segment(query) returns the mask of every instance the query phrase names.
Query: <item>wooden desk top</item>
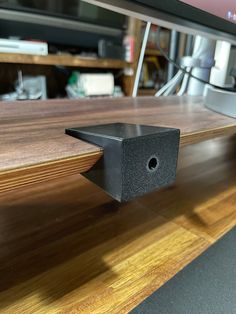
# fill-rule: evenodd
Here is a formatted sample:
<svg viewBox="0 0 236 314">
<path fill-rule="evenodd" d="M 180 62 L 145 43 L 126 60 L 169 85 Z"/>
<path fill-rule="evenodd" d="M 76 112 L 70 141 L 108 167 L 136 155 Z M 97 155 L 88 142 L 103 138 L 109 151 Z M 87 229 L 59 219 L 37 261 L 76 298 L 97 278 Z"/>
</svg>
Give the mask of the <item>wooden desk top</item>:
<svg viewBox="0 0 236 314">
<path fill-rule="evenodd" d="M 61 313 L 100 313 L 126 313 L 163 284 L 232 227 L 236 225 L 236 136 L 211 140 L 181 148 L 176 184 L 170 187 L 122 205 L 114 201 L 98 188 L 78 174 L 19 189 L 15 191 L 0 194 L 0 313 L 16 314 L 21 313 L 29 314 L 34 313 L 48 314 Z"/>
<path fill-rule="evenodd" d="M 150 97 L 114 99 L 105 98 L 90 100 L 82 100 L 78 101 L 60 100 L 26 102 L 0 103 L 0 117 L 1 121 L 0 136 L 0 192 L 11 190 L 17 187 L 28 185 L 37 182 L 42 182 L 48 179 L 59 178 L 69 174 L 74 174 L 88 170 L 102 155 L 101 149 L 87 143 L 83 142 L 64 134 L 65 127 L 70 127 L 117 122 L 121 122 L 174 127 L 181 129 L 181 146 L 198 142 L 203 140 L 236 132 L 236 120 L 207 110 L 202 104 L 201 97 L 174 97 L 158 98 Z"/>
</svg>

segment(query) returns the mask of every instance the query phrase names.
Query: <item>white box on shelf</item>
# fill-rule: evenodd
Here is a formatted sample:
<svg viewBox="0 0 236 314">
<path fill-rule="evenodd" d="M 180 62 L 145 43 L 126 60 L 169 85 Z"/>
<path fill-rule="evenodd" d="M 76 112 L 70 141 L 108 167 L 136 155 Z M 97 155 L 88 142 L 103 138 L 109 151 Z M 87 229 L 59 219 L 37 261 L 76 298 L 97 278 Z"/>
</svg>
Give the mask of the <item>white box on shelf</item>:
<svg viewBox="0 0 236 314">
<path fill-rule="evenodd" d="M 88 74 L 80 74 L 80 83 L 86 96 L 96 96 L 109 95 L 113 95 L 114 89 L 114 77 L 112 73 L 92 73 Z"/>
<path fill-rule="evenodd" d="M 3 53 L 19 53 L 23 54 L 42 55 L 48 55 L 48 44 L 43 42 L 38 42 L 21 40 L 3 39 L 0 38 L 0 52 Z"/>
</svg>

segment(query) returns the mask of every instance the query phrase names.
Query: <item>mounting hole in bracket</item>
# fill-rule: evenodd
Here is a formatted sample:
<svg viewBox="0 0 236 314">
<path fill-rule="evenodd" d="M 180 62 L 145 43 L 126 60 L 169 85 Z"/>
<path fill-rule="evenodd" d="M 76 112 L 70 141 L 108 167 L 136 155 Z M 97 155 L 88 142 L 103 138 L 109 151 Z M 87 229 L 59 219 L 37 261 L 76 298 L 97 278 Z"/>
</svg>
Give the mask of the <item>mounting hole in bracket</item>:
<svg viewBox="0 0 236 314">
<path fill-rule="evenodd" d="M 153 172 L 157 170 L 159 166 L 159 161 L 157 157 L 155 156 L 151 156 L 149 160 L 148 161 L 147 165 L 147 169 L 149 172 Z"/>
</svg>

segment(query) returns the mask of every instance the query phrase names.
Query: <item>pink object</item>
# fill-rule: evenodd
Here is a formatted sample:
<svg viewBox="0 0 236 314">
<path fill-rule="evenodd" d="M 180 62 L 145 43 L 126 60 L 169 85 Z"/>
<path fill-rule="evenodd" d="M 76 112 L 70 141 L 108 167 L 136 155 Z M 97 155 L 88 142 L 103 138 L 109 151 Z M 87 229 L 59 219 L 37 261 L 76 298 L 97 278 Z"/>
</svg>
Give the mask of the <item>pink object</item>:
<svg viewBox="0 0 236 314">
<path fill-rule="evenodd" d="M 180 0 L 180 1 L 207 12 L 224 19 L 230 21 L 234 23 L 236 23 L 236 9 L 235 0 L 216 0 L 212 1 L 202 0 Z"/>
<path fill-rule="evenodd" d="M 124 42 L 123 42 L 125 49 L 125 60 L 128 62 L 134 62 L 135 43 L 135 41 L 134 36 L 128 35 L 127 34 L 124 38 Z"/>
</svg>

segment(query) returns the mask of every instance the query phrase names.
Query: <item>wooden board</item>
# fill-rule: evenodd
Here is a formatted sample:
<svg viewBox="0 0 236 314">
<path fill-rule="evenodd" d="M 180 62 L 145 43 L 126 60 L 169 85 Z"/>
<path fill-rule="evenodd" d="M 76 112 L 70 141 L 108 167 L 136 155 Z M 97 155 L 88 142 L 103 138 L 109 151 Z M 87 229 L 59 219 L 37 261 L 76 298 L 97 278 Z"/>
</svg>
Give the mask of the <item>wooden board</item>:
<svg viewBox="0 0 236 314">
<path fill-rule="evenodd" d="M 36 55 L 22 54 L 4 53 L 0 53 L 0 63 L 7 63 L 24 64 L 47 65 L 57 65 L 73 67 L 99 68 L 110 69 L 121 69 L 126 67 L 130 67 L 132 64 L 122 60 L 108 59 L 103 59 L 87 58 L 78 56 L 66 55 L 54 55 L 50 54 L 45 56 Z"/>
<path fill-rule="evenodd" d="M 154 96 L 156 93 L 156 89 L 149 89 L 142 88 L 138 90 L 138 96 Z"/>
<path fill-rule="evenodd" d="M 122 205 L 114 201 L 98 188 L 79 175 L 75 175 L 22 189 L 0 195 L 0 310 L 1 314 L 62 313 L 102 313 L 117 314 L 126 313 L 168 280 L 236 224 L 236 137 L 217 139 L 181 148 L 176 185 L 148 195 Z"/>
<path fill-rule="evenodd" d="M 159 99 L 152 97 L 143 97 L 135 99 L 130 98 L 116 99 L 103 98 L 91 100 L 70 101 L 66 100 L 59 100 L 27 102 L 1 103 L 0 108 L 1 125 L 0 134 L 0 192 L 5 191 L 51 178 L 64 176 L 68 174 L 74 174 L 88 170 L 101 157 L 102 153 L 100 148 L 81 141 L 64 134 L 65 127 L 70 127 L 117 122 L 121 122 L 176 127 L 181 129 L 181 146 L 236 132 L 236 120 L 207 110 L 202 104 L 201 98 L 181 97 L 168 97 Z"/>
<path fill-rule="evenodd" d="M 156 48 L 147 48 L 145 51 L 145 55 L 150 56 L 163 56 L 162 53 L 157 49 L 159 48 L 154 49 Z"/>
</svg>

